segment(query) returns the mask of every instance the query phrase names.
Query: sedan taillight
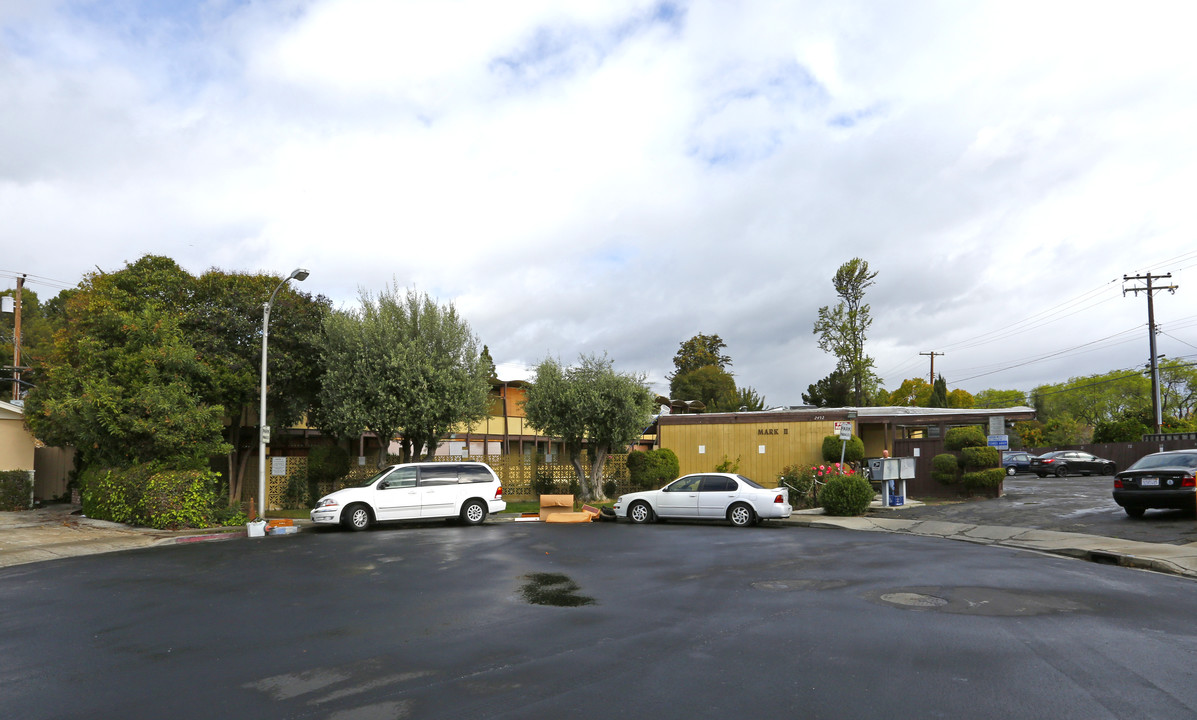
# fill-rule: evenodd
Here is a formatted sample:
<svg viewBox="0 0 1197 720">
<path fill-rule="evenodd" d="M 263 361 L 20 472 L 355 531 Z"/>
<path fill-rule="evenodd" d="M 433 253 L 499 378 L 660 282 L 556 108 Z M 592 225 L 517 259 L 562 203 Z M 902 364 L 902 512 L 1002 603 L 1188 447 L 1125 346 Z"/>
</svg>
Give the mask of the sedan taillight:
<svg viewBox="0 0 1197 720">
<path fill-rule="evenodd" d="M 1052 458 L 1046 458 L 1048 459 L 1043 459 L 1041 462 L 1044 464 L 1048 464 L 1052 463 L 1056 459 Z"/>
<path fill-rule="evenodd" d="M 782 494 L 779 493 L 776 497 L 774 501 L 776 503 L 783 503 L 784 501 Z"/>
<path fill-rule="evenodd" d="M 1123 485 L 1121 480 L 1117 478 L 1115 478 L 1114 483 L 1114 488 L 1117 489 L 1122 489 Z"/>
<path fill-rule="evenodd" d="M 1197 476 L 1191 474 L 1182 477 L 1181 484 L 1182 487 L 1197 487 Z"/>
</svg>

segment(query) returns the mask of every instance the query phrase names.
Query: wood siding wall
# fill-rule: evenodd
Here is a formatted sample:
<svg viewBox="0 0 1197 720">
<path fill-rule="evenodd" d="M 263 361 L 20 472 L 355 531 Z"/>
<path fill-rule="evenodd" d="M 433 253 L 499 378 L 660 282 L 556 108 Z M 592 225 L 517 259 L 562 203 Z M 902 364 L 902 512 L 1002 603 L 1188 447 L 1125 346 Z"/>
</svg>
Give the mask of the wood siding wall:
<svg viewBox="0 0 1197 720">
<path fill-rule="evenodd" d="M 834 434 L 833 420 L 773 422 L 762 420 L 761 422 L 725 424 L 660 424 L 660 447 L 671 449 L 678 455 L 681 474 L 712 471 L 726 459 L 734 463 L 738 460 L 740 473 L 766 486 L 775 486 L 783 467 L 797 464 L 818 464 L 822 462 L 822 443 L 825 436 Z"/>
</svg>

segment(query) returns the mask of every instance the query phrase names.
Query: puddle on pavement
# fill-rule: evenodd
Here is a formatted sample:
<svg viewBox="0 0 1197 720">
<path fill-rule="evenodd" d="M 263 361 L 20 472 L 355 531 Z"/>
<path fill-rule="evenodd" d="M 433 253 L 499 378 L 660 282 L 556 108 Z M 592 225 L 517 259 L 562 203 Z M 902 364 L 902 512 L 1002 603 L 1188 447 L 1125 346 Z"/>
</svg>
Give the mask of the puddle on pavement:
<svg viewBox="0 0 1197 720">
<path fill-rule="evenodd" d="M 1090 606 L 1070 598 L 1031 591 L 1013 591 L 995 588 L 975 587 L 939 587 L 896 588 L 866 595 L 869 600 L 893 607 L 919 611 L 936 611 L 954 614 L 996 617 L 1019 617 L 1090 611 Z"/>
<path fill-rule="evenodd" d="M 596 603 L 593 598 L 576 594 L 580 587 L 566 575 L 559 573 L 533 573 L 525 576 L 526 581 L 522 588 L 522 593 L 526 601 L 532 604 L 545 605 L 561 607 L 576 607 Z"/>
</svg>

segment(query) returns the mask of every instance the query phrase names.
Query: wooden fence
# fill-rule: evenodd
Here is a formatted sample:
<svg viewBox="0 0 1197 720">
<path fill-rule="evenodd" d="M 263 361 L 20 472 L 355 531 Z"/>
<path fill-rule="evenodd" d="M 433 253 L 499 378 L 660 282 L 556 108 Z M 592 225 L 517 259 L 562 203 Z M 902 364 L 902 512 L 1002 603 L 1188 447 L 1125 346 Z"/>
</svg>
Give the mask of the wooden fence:
<svg viewBox="0 0 1197 720">
<path fill-rule="evenodd" d="M 485 462 L 495 471 L 503 485 L 505 499 L 536 499 L 532 482 L 538 476 L 552 477 L 556 492 L 575 495 L 577 475 L 573 465 L 568 462 L 540 462 L 518 455 L 475 455 L 471 456 L 442 456 L 434 458 L 433 462 Z M 632 491 L 626 463 L 627 454 L 609 454 L 606 460 L 603 471 L 603 481 L 615 481 L 617 494 Z M 343 478 L 331 483 L 319 483 L 319 496 L 367 480 L 378 472 L 378 468 L 373 465 L 352 468 Z M 583 467 L 588 469 L 588 457 L 583 452 Z M 391 462 L 399 462 L 393 457 Z"/>
</svg>

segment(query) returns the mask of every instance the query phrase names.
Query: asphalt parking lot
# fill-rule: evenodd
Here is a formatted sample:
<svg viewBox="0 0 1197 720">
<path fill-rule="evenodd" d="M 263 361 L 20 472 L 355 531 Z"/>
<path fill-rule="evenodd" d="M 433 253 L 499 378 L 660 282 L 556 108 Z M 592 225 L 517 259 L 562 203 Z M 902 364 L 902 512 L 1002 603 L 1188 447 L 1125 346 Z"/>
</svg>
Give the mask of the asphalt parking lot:
<svg viewBox="0 0 1197 720">
<path fill-rule="evenodd" d="M 1113 480 L 1111 476 L 1080 476 L 1039 478 L 1033 475 L 1016 475 L 1005 480 L 1003 497 L 946 503 L 935 502 L 921 507 L 905 508 L 894 513 L 894 517 L 1025 528 L 1087 534 L 1145 542 L 1182 545 L 1197 542 L 1197 513 L 1167 510 L 1150 510 L 1142 519 L 1130 519 L 1112 499 Z"/>
</svg>

